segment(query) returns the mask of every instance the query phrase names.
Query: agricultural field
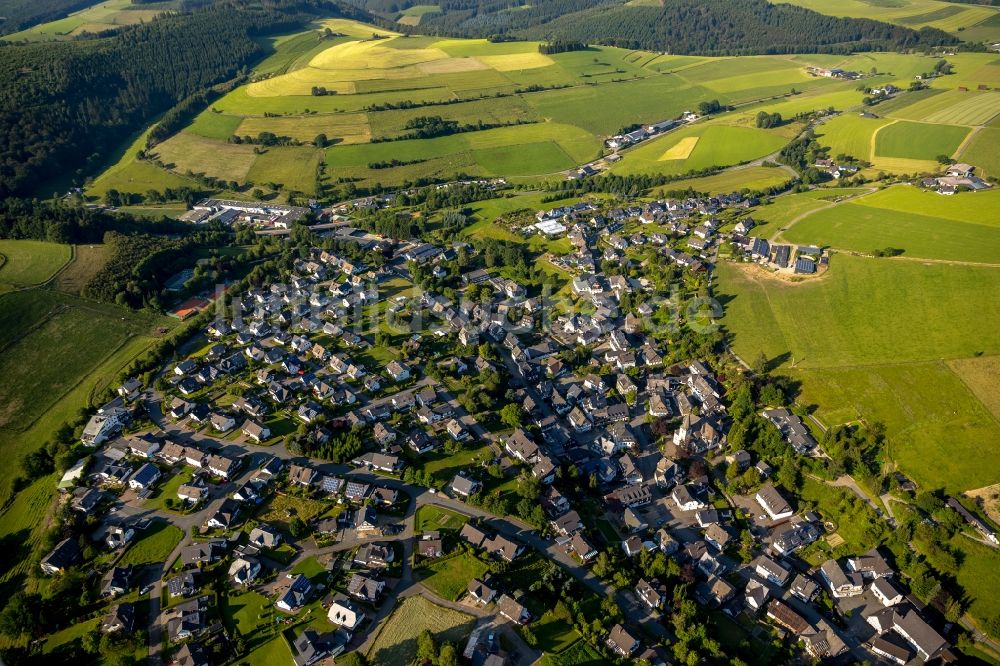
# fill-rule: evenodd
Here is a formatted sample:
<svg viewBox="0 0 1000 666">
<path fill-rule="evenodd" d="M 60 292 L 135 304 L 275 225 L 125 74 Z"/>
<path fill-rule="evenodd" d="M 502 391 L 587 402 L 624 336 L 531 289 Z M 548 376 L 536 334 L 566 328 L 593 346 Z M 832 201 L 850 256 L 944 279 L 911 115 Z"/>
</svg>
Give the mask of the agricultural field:
<svg viewBox="0 0 1000 666">
<path fill-rule="evenodd" d="M 5 35 L 2 39 L 8 41 L 50 41 L 71 39 L 86 32 L 96 33 L 145 22 L 149 22 L 162 13 L 172 11 L 177 3 L 168 2 L 133 4 L 132 0 L 106 0 L 71 14 L 61 19 L 34 26 L 21 32 Z"/>
<path fill-rule="evenodd" d="M 949 90 L 931 96 L 925 97 L 889 113 L 892 117 L 907 120 L 966 126 L 978 126 L 985 125 L 1000 112 L 1000 93 L 993 91 L 967 91 Z M 901 97 L 906 100 L 907 94 Z"/>
<path fill-rule="evenodd" d="M 451 642 L 458 645 L 469 635 L 475 622 L 472 616 L 438 606 L 420 596 L 412 596 L 405 599 L 384 622 L 368 652 L 368 662 L 374 666 L 394 666 L 398 664 L 407 663 L 415 652 L 416 640 L 421 631 L 427 629 L 433 633 L 438 643 Z"/>
<path fill-rule="evenodd" d="M 991 127 L 979 128 L 964 147 L 958 159 L 976 166 L 979 170 L 979 175 L 995 177 L 1000 176 L 1000 152 L 996 148 L 1000 143 L 1000 129 Z"/>
<path fill-rule="evenodd" d="M 891 122 L 889 118 L 871 118 L 857 114 L 843 114 L 830 119 L 820 125 L 817 131 L 818 139 L 821 145 L 828 148 L 832 157 L 843 154 L 862 160 L 871 161 L 874 145 L 874 134 Z"/>
<path fill-rule="evenodd" d="M 1000 377 L 1000 357 L 996 356 L 986 357 L 981 356 L 967 359 L 955 359 L 948 362 L 948 366 L 957 374 L 971 391 L 1000 422 Z"/>
<path fill-rule="evenodd" d="M 731 170 L 711 176 L 683 180 L 660 188 L 662 192 L 680 188 L 692 188 L 696 191 L 712 194 L 728 193 L 748 189 L 754 191 L 780 185 L 791 179 L 792 175 L 786 169 L 758 166 Z"/>
<path fill-rule="evenodd" d="M 331 21 L 321 24 L 347 36 L 324 40 L 317 28 L 271 40 L 276 51 L 255 70 L 255 80 L 226 94 L 181 132 L 155 147 L 153 154 L 167 165 L 166 169 L 135 159 L 142 137 L 87 192 L 99 197 L 110 188 L 137 193 L 193 184 L 187 174 L 201 174 L 246 185 L 314 193 L 321 158 L 328 182 L 349 178 L 360 187 L 397 184 L 422 178 L 449 178 L 457 174 L 506 177 L 531 182 L 560 174 L 601 155 L 602 139 L 636 123 L 650 123 L 677 116 L 714 97 L 727 104 L 760 103 L 789 115 L 817 108 L 857 106 L 861 96 L 850 83 L 808 75 L 802 57 L 769 56 L 737 58 L 667 56 L 610 47 L 592 47 L 582 51 L 542 56 L 534 42 L 489 43 L 485 40 L 408 37 L 348 21 Z M 752 111 L 741 111 L 726 122 L 712 122 L 676 134 L 687 141 L 665 159 L 659 159 L 675 145 L 671 138 L 661 139 L 648 155 L 633 150 L 616 169 L 619 173 L 681 172 L 717 165 L 730 165 L 772 154 L 799 131 L 796 123 L 764 132 L 753 127 Z M 461 125 L 527 123 L 426 139 L 371 143 L 372 138 L 401 136 L 415 117 L 437 115 Z M 255 137 L 264 131 L 310 144 L 318 134 L 325 134 L 330 145 L 321 153 L 310 146 L 270 148 L 257 152 L 252 145 L 227 143 L 232 134 Z M 745 181 L 750 188 L 776 185 L 776 176 L 757 173 Z M 327 95 L 312 95 L 316 87 L 326 88 Z M 383 166 L 394 158 L 408 164 Z M 630 102 L 608 105 L 609 97 Z M 370 40 L 373 30 L 386 38 Z"/>
<path fill-rule="evenodd" d="M 50 279 L 72 259 L 72 246 L 40 241 L 24 240 L 0 240 L 0 284 L 15 288 L 38 285 Z"/>
<path fill-rule="evenodd" d="M 825 14 L 841 17 L 868 18 L 903 25 L 910 28 L 934 27 L 958 35 L 964 39 L 969 39 L 963 32 L 997 16 L 997 8 L 979 5 L 958 5 L 937 0 L 893 0 L 889 1 L 843 0 L 834 4 L 818 0 L 779 0 Z M 985 39 L 995 39 L 1000 36 L 1000 32 L 989 31 Z"/>
<path fill-rule="evenodd" d="M 398 23 L 402 25 L 415 26 L 419 25 L 423 17 L 428 14 L 440 13 L 440 7 L 437 5 L 414 5 L 402 11 L 396 19 Z"/>
<path fill-rule="evenodd" d="M 827 426 L 862 419 L 883 421 L 887 424 L 892 459 L 922 486 L 941 486 L 957 492 L 994 483 L 1000 469 L 982 463 L 976 451 L 981 442 L 1000 440 L 1000 424 L 979 399 L 970 387 L 983 382 L 970 373 L 969 387 L 962 380 L 962 370 L 949 368 L 941 359 L 965 359 L 997 353 L 1000 337 L 988 328 L 997 324 L 983 298 L 1000 284 L 998 268 L 921 262 L 903 259 L 872 259 L 833 254 L 830 271 L 819 279 L 795 283 L 774 278 L 757 268 L 720 264 L 720 297 L 727 311 L 722 323 L 734 334 L 734 351 L 749 359 L 762 351 L 801 386 L 800 404 L 817 406 L 816 416 Z M 945 198 L 898 186 L 814 213 L 784 233 L 791 239 L 814 217 L 838 222 L 838 210 L 850 215 L 859 210 L 871 219 L 892 220 L 893 224 L 935 224 L 950 229 L 972 224 L 961 252 L 973 257 L 976 239 L 995 232 L 997 222 L 990 215 L 974 217 L 982 224 L 965 223 L 967 206 L 984 209 L 983 199 L 953 197 L 956 208 L 947 211 Z M 913 210 L 922 210 L 935 216 L 915 223 Z M 783 221 L 800 209 L 778 202 L 790 210 L 778 217 Z M 761 217 L 767 220 L 769 207 L 762 210 Z M 930 242 L 920 247 L 930 255 Z M 809 233 L 809 242 L 823 242 Z"/>
<path fill-rule="evenodd" d="M 970 130 L 964 127 L 905 121 L 898 121 L 882 127 L 875 135 L 875 154 L 876 161 L 879 157 L 900 158 L 916 160 L 934 160 L 940 155 L 953 156 Z"/>
<path fill-rule="evenodd" d="M 1000 226 L 992 226 L 974 221 L 964 222 L 864 205 L 866 197 L 824 209 L 807 216 L 782 233 L 780 239 L 797 244 L 813 244 L 864 253 L 889 247 L 903 250 L 906 257 L 996 264 L 1000 259 L 996 249 L 1000 246 Z M 983 204 L 990 200 L 971 193 L 968 198 L 976 198 Z"/>
<path fill-rule="evenodd" d="M 106 246 L 99 244 L 95 245 L 77 245 L 73 247 L 73 258 L 67 266 L 58 272 L 53 285 L 60 291 L 74 295 L 81 295 L 85 286 L 100 269 L 104 266 L 108 259 L 108 250 Z"/>
</svg>

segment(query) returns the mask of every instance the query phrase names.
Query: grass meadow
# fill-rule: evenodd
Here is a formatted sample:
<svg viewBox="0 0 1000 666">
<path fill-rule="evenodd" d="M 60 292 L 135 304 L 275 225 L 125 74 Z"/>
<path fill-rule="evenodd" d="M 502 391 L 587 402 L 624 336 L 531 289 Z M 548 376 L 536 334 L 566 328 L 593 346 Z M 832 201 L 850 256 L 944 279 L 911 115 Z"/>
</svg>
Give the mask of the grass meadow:
<svg viewBox="0 0 1000 666">
<path fill-rule="evenodd" d="M 968 133 L 968 128 L 956 126 L 921 123 L 906 121 L 899 121 L 882 127 L 875 136 L 875 156 L 880 157 L 901 158 L 921 160 L 934 160 L 941 155 L 951 156 L 955 153 Z"/>
<path fill-rule="evenodd" d="M 979 175 L 994 177 L 1000 176 L 1000 151 L 996 150 L 1000 142 L 1000 129 L 989 127 L 979 129 L 966 145 L 958 158 L 963 161 L 976 166 L 979 171 Z"/>
<path fill-rule="evenodd" d="M 46 282 L 72 259 L 72 246 L 41 241 L 25 240 L 0 240 L 0 282 L 16 287 L 31 286 Z"/>
<path fill-rule="evenodd" d="M 481 578 L 488 570 L 487 565 L 468 552 L 464 552 L 459 555 L 440 560 L 419 569 L 422 584 L 443 599 L 455 601 L 466 592 L 469 582 L 475 578 Z"/>
<path fill-rule="evenodd" d="M 139 566 L 164 562 L 184 536 L 182 530 L 165 522 L 159 521 L 154 523 L 144 532 L 139 535 L 120 560 L 118 564 Z"/>
<path fill-rule="evenodd" d="M 888 247 L 903 249 L 905 257 L 987 263 L 997 263 L 1000 259 L 997 250 L 1000 246 L 1000 226 L 991 226 L 974 222 L 964 222 L 863 205 L 865 198 L 854 202 L 844 203 L 810 214 L 782 234 L 783 239 L 796 244 L 812 244 L 865 253 Z M 978 195 L 967 195 L 974 199 Z"/>
<path fill-rule="evenodd" d="M 896 0 L 892 2 L 866 2 L 862 0 L 842 0 L 834 5 L 827 3 L 822 0 L 780 0 L 828 15 L 861 18 L 869 18 L 897 24 L 916 29 L 923 27 L 933 27 L 955 33 L 974 26 L 997 15 L 996 8 L 976 5 L 956 5 L 936 0 Z"/>
<path fill-rule="evenodd" d="M 415 652 L 417 636 L 426 629 L 433 633 L 438 643 L 451 642 L 458 645 L 467 638 L 473 627 L 475 622 L 472 616 L 438 606 L 419 596 L 412 596 L 405 599 L 384 622 L 373 642 L 367 655 L 369 663 L 373 666 L 395 666 L 408 662 Z"/>
</svg>

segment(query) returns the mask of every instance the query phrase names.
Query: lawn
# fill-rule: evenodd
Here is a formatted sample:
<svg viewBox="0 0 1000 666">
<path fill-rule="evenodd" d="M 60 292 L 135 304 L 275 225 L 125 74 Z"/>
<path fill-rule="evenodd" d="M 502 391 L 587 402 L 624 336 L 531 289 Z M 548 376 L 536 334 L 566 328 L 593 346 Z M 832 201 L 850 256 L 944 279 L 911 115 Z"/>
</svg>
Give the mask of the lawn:
<svg viewBox="0 0 1000 666">
<path fill-rule="evenodd" d="M 124 566 L 129 564 L 139 566 L 150 564 L 163 563 L 185 535 L 179 528 L 162 521 L 156 521 L 146 531 L 140 534 L 120 560 L 119 564 Z"/>
<path fill-rule="evenodd" d="M 469 518 L 456 512 L 431 505 L 423 505 L 416 510 L 415 517 L 415 532 L 420 533 L 429 531 L 446 530 L 459 531 Z"/>
<path fill-rule="evenodd" d="M 443 599 L 455 601 L 466 592 L 469 582 L 475 578 L 481 578 L 488 570 L 487 565 L 468 552 L 464 552 L 459 555 L 439 560 L 427 566 L 418 569 L 422 584 Z"/>
<path fill-rule="evenodd" d="M 537 648 L 544 653 L 559 653 L 566 650 L 581 638 L 579 634 L 572 625 L 572 618 L 568 610 L 560 600 L 553 609 L 547 611 L 536 621 L 532 623 L 531 629 L 538 641 Z"/>
<path fill-rule="evenodd" d="M 251 652 L 244 660 L 250 666 L 272 666 L 275 664 L 284 664 L 290 662 L 292 655 L 291 650 L 286 639 L 279 634 L 256 649 Z"/>
<path fill-rule="evenodd" d="M 539 662 L 539 666 L 603 666 L 607 661 L 582 638 L 570 647 L 559 654 L 545 654 Z"/>
<path fill-rule="evenodd" d="M 271 607 L 271 602 L 259 593 L 253 591 L 227 597 L 226 603 L 222 609 L 228 624 L 234 627 L 244 636 L 250 636 L 260 629 L 271 625 L 274 611 Z"/>
<path fill-rule="evenodd" d="M 458 646 L 462 645 L 474 626 L 475 620 L 472 616 L 438 606 L 419 596 L 412 596 L 407 598 L 398 606 L 384 623 L 368 652 L 368 662 L 374 666 L 397 666 L 408 663 L 415 652 L 417 636 L 425 629 L 433 633 L 438 643 L 451 642 Z"/>
<path fill-rule="evenodd" d="M 36 285 L 46 281 L 70 261 L 72 254 L 72 246 L 41 241 L 25 240 L 0 240 L 0 282 L 18 286 L 27 286 Z"/>
<path fill-rule="evenodd" d="M 727 263 L 719 264 L 719 297 L 725 308 L 724 325 L 734 333 L 734 349 L 744 358 L 755 358 L 760 352 L 794 366 L 807 368 L 968 357 L 977 353 L 994 354 L 1000 351 L 1000 311 L 987 305 L 1000 285 L 1000 270 L 984 267 L 946 265 L 834 255 L 829 270 L 822 278 L 796 284 L 768 277 L 760 271 Z"/>
<path fill-rule="evenodd" d="M 297 564 L 292 570 L 292 574 L 303 574 L 311 580 L 315 581 L 327 573 L 327 568 L 323 565 L 314 557 L 308 557 Z"/>
<path fill-rule="evenodd" d="M 177 491 L 181 485 L 190 482 L 194 472 L 193 468 L 188 467 L 184 467 L 158 486 L 151 497 L 144 502 L 144 506 L 154 509 L 161 510 L 166 509 L 166 499 L 172 499 L 174 504 L 180 501 L 177 495 Z"/>
<path fill-rule="evenodd" d="M 968 128 L 959 126 L 912 122 L 908 121 L 898 121 L 881 128 L 875 136 L 875 156 L 882 157 L 922 160 L 936 160 L 939 155 L 953 155 L 969 132 Z"/>
<path fill-rule="evenodd" d="M 798 244 L 812 244 L 866 253 L 879 249 L 890 247 L 904 250 L 905 257 L 913 257 L 986 263 L 996 263 L 1000 257 L 1000 226 L 990 226 L 971 221 L 964 222 L 862 205 L 866 199 L 860 199 L 855 202 L 845 203 L 816 212 L 801 220 L 782 234 L 784 240 Z M 967 199 L 977 199 L 978 195 L 969 195 Z"/>
</svg>

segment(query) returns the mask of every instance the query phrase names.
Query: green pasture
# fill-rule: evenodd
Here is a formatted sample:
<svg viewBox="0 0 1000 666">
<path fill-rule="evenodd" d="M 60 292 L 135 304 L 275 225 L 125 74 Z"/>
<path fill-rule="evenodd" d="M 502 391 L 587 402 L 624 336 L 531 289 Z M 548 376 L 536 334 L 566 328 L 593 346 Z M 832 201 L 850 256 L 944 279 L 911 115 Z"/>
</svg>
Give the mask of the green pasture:
<svg viewBox="0 0 1000 666">
<path fill-rule="evenodd" d="M 982 487 L 994 482 L 1000 472 L 1000 465 L 993 456 L 984 457 L 980 454 L 983 441 L 1000 441 L 1000 424 L 947 364 L 937 361 L 813 369 L 789 368 L 781 371 L 801 384 L 800 404 L 816 406 L 816 417 L 829 426 L 861 420 L 868 422 L 881 421 L 886 425 L 890 446 L 889 457 L 923 488 L 945 487 L 951 493 Z"/>
<path fill-rule="evenodd" d="M 993 91 L 969 91 L 949 90 L 939 94 L 926 97 L 893 112 L 892 116 L 896 118 L 933 123 L 968 126 L 984 125 L 1000 112 L 1000 93 Z M 881 107 L 876 107 L 876 112 Z"/>
<path fill-rule="evenodd" d="M 70 261 L 72 253 L 71 246 L 41 241 L 25 240 L 0 240 L 0 282 L 13 286 L 30 286 L 45 282 Z"/>
<path fill-rule="evenodd" d="M 755 358 L 761 353 L 790 367 L 819 368 L 964 357 L 1000 352 L 1000 312 L 988 306 L 988 299 L 1000 285 L 1000 269 L 960 265 L 928 264 L 912 261 L 864 258 L 838 254 L 831 258 L 829 271 L 823 277 L 793 283 L 768 276 L 759 269 L 720 263 L 718 296 L 725 306 L 724 325 L 734 334 L 734 349 L 745 358 Z"/>
<path fill-rule="evenodd" d="M 941 155 L 952 156 L 970 130 L 964 127 L 905 121 L 900 121 L 888 125 L 879 130 L 875 137 L 875 156 L 927 160 L 934 160 Z"/>
<path fill-rule="evenodd" d="M 817 128 L 818 141 L 825 147 L 829 148 L 831 157 L 844 154 L 866 161 L 870 160 L 874 144 L 873 137 L 878 130 L 891 122 L 888 118 L 869 118 L 854 113 L 840 115 L 825 122 Z"/>
<path fill-rule="evenodd" d="M 845 203 L 816 212 L 801 220 L 782 234 L 783 239 L 796 244 L 812 244 L 865 253 L 889 247 L 902 249 L 907 257 L 987 263 L 1000 263 L 1000 226 L 950 220 L 919 214 L 865 206 L 863 198 L 855 202 Z"/>
<path fill-rule="evenodd" d="M 1000 143 L 1000 129 L 989 127 L 979 129 L 966 145 L 959 157 L 962 161 L 976 166 L 979 170 L 979 175 L 996 177 L 1000 175 L 1000 151 L 998 147 Z"/>
<path fill-rule="evenodd" d="M 942 196 L 937 193 L 910 186 L 899 185 L 877 191 L 857 199 L 855 203 L 870 207 L 882 208 L 909 214 L 926 215 L 951 220 L 995 227 L 1000 227 L 1000 190 L 995 189 L 953 196 Z"/>
</svg>

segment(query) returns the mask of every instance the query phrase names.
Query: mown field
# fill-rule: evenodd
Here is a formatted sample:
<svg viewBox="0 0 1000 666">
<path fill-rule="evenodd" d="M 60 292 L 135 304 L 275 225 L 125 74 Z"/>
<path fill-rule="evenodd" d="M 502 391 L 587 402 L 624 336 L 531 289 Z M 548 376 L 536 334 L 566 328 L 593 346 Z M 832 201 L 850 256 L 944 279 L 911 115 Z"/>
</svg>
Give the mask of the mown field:
<svg viewBox="0 0 1000 666">
<path fill-rule="evenodd" d="M 470 633 L 474 624 L 474 617 L 438 606 L 419 596 L 411 596 L 402 601 L 381 627 L 368 652 L 368 662 L 374 666 L 395 666 L 409 662 L 415 652 L 417 636 L 426 629 L 433 633 L 438 643 L 451 642 L 458 646 Z"/>
<path fill-rule="evenodd" d="M 940 156 L 952 156 L 970 131 L 965 127 L 905 121 L 898 121 L 882 127 L 875 135 L 875 157 L 901 158 L 921 160 L 933 160 Z"/>
<path fill-rule="evenodd" d="M 71 246 L 40 241 L 22 240 L 0 240 L 0 283 L 13 287 L 33 286 L 45 282 L 69 262 L 72 256 Z"/>
</svg>

